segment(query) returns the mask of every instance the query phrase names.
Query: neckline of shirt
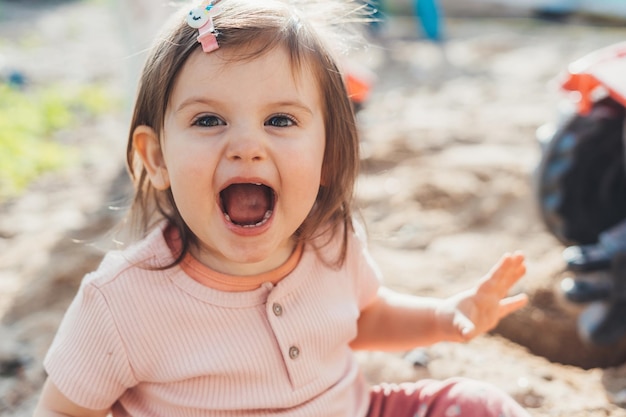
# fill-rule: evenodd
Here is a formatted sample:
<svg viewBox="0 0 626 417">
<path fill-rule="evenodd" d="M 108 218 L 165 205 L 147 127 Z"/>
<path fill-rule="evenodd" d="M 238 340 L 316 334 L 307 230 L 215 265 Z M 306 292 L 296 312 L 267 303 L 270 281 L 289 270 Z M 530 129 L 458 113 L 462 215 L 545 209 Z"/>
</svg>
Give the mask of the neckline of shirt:
<svg viewBox="0 0 626 417">
<path fill-rule="evenodd" d="M 179 265 L 184 272 L 195 281 L 206 287 L 220 291 L 233 292 L 253 291 L 268 283 L 275 285 L 292 272 L 296 267 L 300 261 L 303 253 L 304 243 L 299 243 L 290 256 L 282 265 L 270 271 L 256 275 L 246 276 L 235 276 L 218 272 L 203 264 L 189 253 L 187 253 Z M 171 226 L 166 227 L 163 233 L 166 242 L 173 254 L 179 253 L 182 245 L 176 228 Z"/>
</svg>

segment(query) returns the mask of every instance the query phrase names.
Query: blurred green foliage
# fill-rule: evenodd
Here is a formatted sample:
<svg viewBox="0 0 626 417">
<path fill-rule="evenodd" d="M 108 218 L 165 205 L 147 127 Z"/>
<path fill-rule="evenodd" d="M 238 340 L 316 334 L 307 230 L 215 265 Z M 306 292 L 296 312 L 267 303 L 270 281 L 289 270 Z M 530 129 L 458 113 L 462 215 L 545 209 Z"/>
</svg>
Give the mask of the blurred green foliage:
<svg viewBox="0 0 626 417">
<path fill-rule="evenodd" d="M 82 87 L 76 90 L 59 86 L 46 87 L 40 91 L 22 90 L 0 84 L 0 200 L 16 195 L 21 191 L 34 179 L 45 172 L 58 169 L 78 161 L 78 150 L 68 145 L 63 145 L 54 139 L 55 133 L 70 128 L 79 122 L 106 112 L 114 106 L 115 101 L 103 87 L 95 86 Z"/>
</svg>

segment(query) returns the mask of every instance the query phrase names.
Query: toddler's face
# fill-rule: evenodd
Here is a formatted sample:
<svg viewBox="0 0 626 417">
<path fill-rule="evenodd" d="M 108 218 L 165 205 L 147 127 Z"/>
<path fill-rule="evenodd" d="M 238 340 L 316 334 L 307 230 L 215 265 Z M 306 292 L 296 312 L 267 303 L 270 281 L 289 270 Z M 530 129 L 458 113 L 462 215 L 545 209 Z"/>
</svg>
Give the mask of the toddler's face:
<svg viewBox="0 0 626 417">
<path fill-rule="evenodd" d="M 229 51 L 219 50 L 208 54 L 197 52 L 190 57 L 180 73 L 174 87 L 165 117 L 162 145 L 166 181 L 170 184 L 176 204 L 184 220 L 202 243 L 191 251 L 200 261 L 218 271 L 235 275 L 249 275 L 268 271 L 282 264 L 293 250 L 293 234 L 306 218 L 314 203 L 319 189 L 325 143 L 325 133 L 321 100 L 315 76 L 306 69 L 294 75 L 287 52 L 280 47 L 250 61 L 225 63 L 222 58 L 229 55 Z"/>
</svg>

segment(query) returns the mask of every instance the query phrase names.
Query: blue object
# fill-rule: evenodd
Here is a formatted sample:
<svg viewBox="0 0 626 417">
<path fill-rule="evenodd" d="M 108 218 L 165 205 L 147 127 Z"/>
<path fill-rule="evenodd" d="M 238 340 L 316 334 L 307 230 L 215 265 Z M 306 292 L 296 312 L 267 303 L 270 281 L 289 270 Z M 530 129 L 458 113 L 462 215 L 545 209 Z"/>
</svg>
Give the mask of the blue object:
<svg viewBox="0 0 626 417">
<path fill-rule="evenodd" d="M 25 75 L 21 72 L 16 70 L 12 70 L 8 75 L 7 80 L 7 84 L 11 87 L 16 88 L 20 88 L 24 87 L 26 83 L 26 79 Z"/>
<path fill-rule="evenodd" d="M 442 18 L 442 14 L 437 0 L 414 0 L 414 12 L 419 21 L 425 37 L 433 41 L 440 41 L 443 39 Z"/>
<path fill-rule="evenodd" d="M 369 17 L 373 19 L 369 24 L 370 29 L 375 33 L 379 31 L 385 18 L 383 13 L 383 9 L 382 0 L 364 0 L 364 4 L 366 5 L 368 11 Z"/>
<path fill-rule="evenodd" d="M 545 4 L 538 7 L 537 12 L 548 15 L 560 16 L 565 16 L 574 12 L 579 6 L 580 0 L 558 0 L 556 1 L 550 1 Z M 603 3 L 601 1 L 597 3 Z"/>
</svg>

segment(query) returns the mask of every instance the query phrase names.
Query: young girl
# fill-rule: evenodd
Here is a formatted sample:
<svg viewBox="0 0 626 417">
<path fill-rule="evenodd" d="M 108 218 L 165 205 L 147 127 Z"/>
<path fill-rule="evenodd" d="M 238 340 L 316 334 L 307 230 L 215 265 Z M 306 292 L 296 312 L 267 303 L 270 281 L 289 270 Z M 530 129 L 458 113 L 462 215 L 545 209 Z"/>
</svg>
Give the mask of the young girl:
<svg viewBox="0 0 626 417">
<path fill-rule="evenodd" d="M 127 161 L 137 189 L 130 219 L 144 236 L 129 248 L 107 254 L 98 270 L 86 276 L 61 325 L 44 362 L 48 375 L 35 415 L 106 416 L 278 416 L 302 417 L 447 416 L 513 417 L 529 415 L 508 396 L 487 384 L 461 379 L 369 387 L 358 368 L 352 349 L 404 350 L 441 341 L 466 341 L 493 328 L 499 319 L 526 304 L 526 295 L 507 297 L 508 290 L 525 272 L 522 254 L 505 255 L 474 288 L 447 299 L 430 299 L 396 293 L 382 286 L 379 273 L 368 254 L 362 229 L 353 219 L 353 190 L 359 162 L 357 128 L 342 76 L 321 25 L 307 20 L 304 13 L 282 0 L 224 0 L 217 4 L 205 3 L 185 17 L 179 16 L 153 49 L 143 71 L 130 132 Z M 321 2 L 301 2 L 327 20 L 340 15 Z"/>
</svg>

